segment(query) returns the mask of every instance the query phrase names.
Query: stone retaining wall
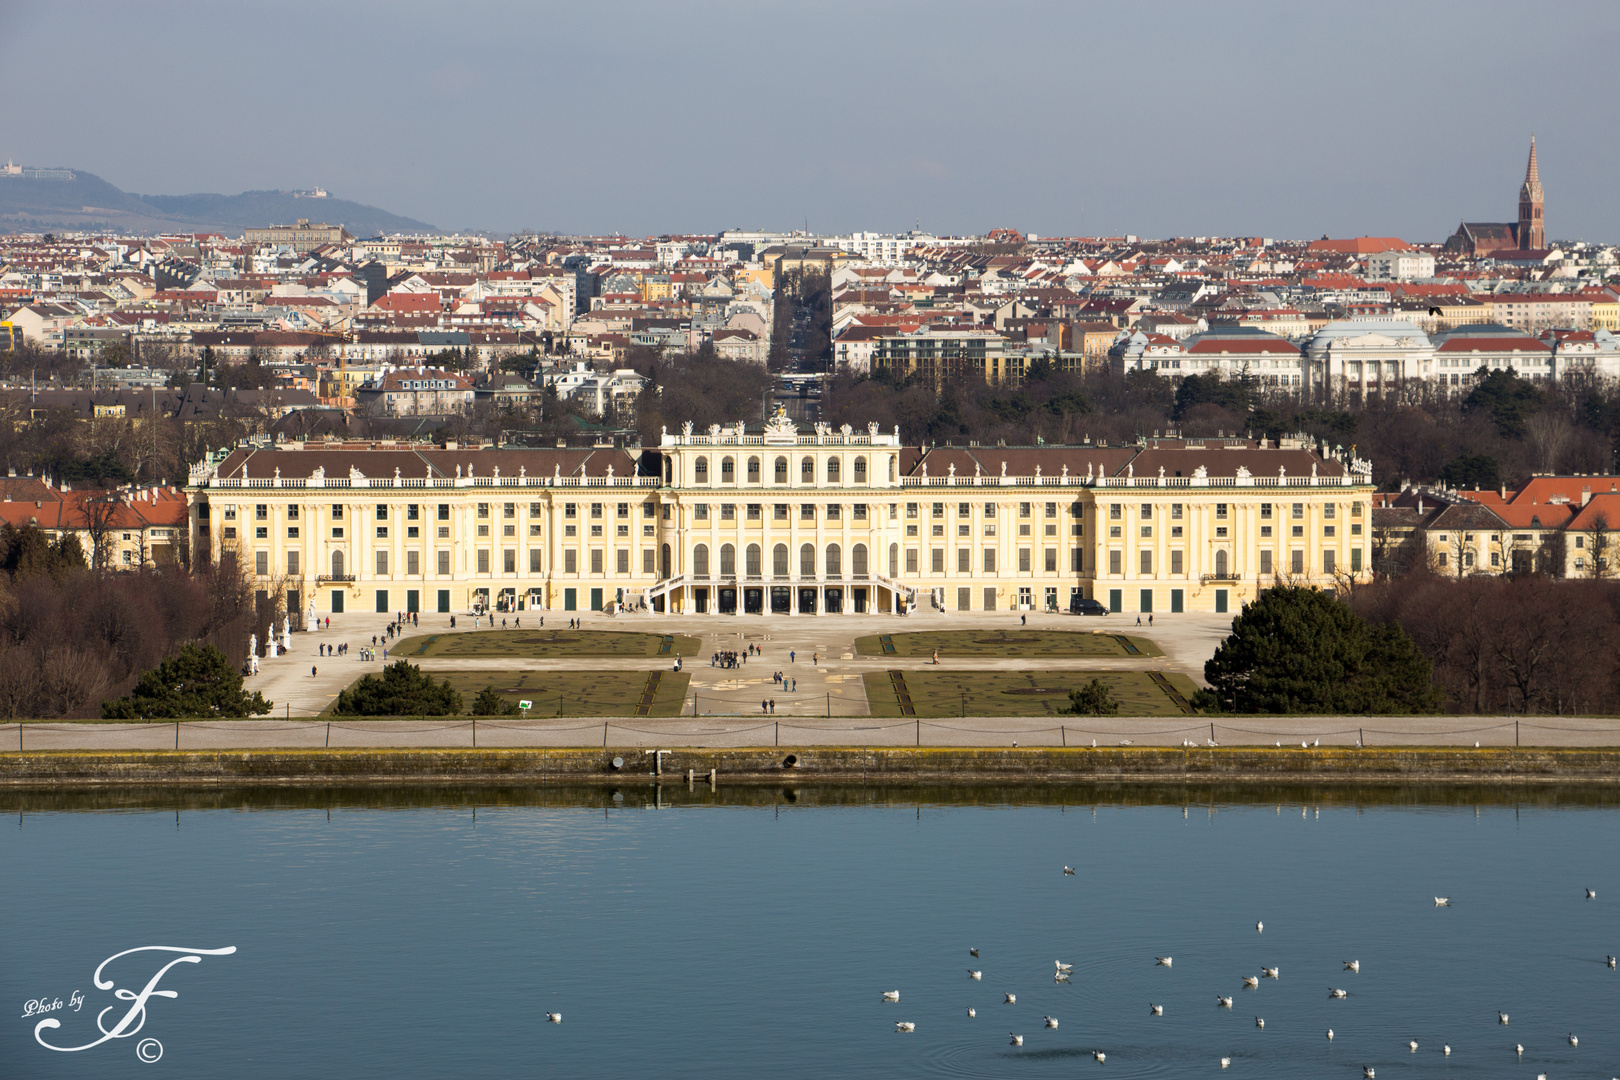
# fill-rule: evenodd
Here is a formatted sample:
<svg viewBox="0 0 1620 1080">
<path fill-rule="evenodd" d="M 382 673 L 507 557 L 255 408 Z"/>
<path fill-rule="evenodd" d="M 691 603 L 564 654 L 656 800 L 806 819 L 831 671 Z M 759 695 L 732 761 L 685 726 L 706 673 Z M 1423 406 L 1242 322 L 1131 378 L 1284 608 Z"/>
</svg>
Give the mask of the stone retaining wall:
<svg viewBox="0 0 1620 1080">
<path fill-rule="evenodd" d="M 684 782 L 688 769 L 704 782 L 712 768 L 724 783 L 831 783 L 880 780 L 912 783 L 1085 781 L 1119 783 L 1250 782 L 1360 783 L 1365 782 L 1612 782 L 1620 779 L 1620 749 L 1311 748 L 1307 749 L 1225 748 L 876 748 L 819 746 L 801 749 L 673 749 L 661 755 L 664 782 Z M 640 782 L 654 778 L 653 756 L 641 749 L 594 749 L 169 751 L 0 753 L 0 784 L 15 786 L 198 784 L 498 783 L 507 784 Z"/>
</svg>

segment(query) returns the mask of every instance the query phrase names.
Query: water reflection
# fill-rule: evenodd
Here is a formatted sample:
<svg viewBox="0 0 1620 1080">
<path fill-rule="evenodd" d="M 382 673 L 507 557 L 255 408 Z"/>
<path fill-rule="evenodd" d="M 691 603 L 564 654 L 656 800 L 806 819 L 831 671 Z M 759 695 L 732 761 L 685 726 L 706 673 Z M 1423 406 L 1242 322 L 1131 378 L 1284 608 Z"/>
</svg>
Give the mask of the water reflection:
<svg viewBox="0 0 1620 1080">
<path fill-rule="evenodd" d="M 1218 784 L 1204 785 L 1068 783 L 925 785 L 898 783 L 819 782 L 790 784 L 728 783 L 723 776 L 713 790 L 706 781 L 631 779 L 612 784 L 503 785 L 499 784 L 387 785 L 98 786 L 51 789 L 15 788 L 0 790 L 0 811 L 7 814 L 88 811 L 349 809 L 354 810 L 402 810 L 444 807 L 609 807 L 614 808 L 706 806 L 739 807 L 1032 806 L 1084 809 L 1099 805 L 1115 807 L 1176 807 L 1205 812 L 1213 808 L 1264 807 L 1319 813 L 1322 808 L 1620 808 L 1620 785 L 1584 783 L 1552 784 Z"/>
</svg>

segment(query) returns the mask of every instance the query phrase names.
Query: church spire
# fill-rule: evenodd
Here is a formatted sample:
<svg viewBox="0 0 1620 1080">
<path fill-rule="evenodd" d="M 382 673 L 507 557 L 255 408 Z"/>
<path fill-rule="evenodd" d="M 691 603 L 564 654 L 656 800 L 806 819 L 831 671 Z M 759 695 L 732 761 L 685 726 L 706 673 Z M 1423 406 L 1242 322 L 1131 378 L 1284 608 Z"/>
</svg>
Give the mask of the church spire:
<svg viewBox="0 0 1620 1080">
<path fill-rule="evenodd" d="M 1525 180 L 1521 188 L 1519 203 L 1519 219 L 1517 229 L 1518 247 L 1522 250 L 1540 250 L 1546 247 L 1543 215 L 1544 209 L 1544 191 L 1539 176 L 1535 138 L 1532 134 L 1532 138 Z"/>
</svg>

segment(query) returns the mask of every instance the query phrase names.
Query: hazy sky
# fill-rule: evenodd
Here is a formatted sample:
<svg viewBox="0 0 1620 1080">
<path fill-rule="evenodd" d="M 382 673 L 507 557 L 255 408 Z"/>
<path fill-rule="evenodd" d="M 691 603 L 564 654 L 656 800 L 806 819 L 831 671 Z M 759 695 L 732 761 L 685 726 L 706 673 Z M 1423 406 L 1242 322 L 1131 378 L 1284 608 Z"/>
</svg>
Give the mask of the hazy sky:
<svg viewBox="0 0 1620 1080">
<path fill-rule="evenodd" d="M 1620 167 L 1620 102 L 1611 81 L 1620 52 L 1620 3 L 1474 0 L 1465 3 L 1165 2 L 586 0 L 562 4 L 395 0 L 377 3 L 0 0 L 0 158 L 88 170 L 131 192 L 167 194 L 314 187 L 446 227 L 648 233 L 794 227 L 977 233 L 1002 225 L 1043 234 L 1338 236 L 1372 234 L 1438 241 L 1464 220 L 1513 221 L 1530 134 L 1537 133 L 1550 237 L 1620 242 L 1615 196 Z"/>
</svg>

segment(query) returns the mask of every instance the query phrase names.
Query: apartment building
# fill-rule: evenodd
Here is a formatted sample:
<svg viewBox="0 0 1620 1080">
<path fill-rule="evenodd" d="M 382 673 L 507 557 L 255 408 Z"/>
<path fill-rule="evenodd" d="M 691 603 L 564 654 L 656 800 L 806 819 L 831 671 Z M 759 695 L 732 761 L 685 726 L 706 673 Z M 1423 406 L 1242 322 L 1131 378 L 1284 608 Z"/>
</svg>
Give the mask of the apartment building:
<svg viewBox="0 0 1620 1080">
<path fill-rule="evenodd" d="M 1122 446 L 902 447 L 897 433 L 799 426 L 780 412 L 767 423 L 664 433 L 656 449 L 459 447 L 400 443 L 248 444 L 201 462 L 191 470 L 192 545 L 199 558 L 238 558 L 266 591 L 283 591 L 293 611 L 526 609 L 596 610 L 617 601 L 665 612 L 730 615 L 1071 609 L 1085 597 L 1118 612 L 1230 612 L 1279 580 L 1329 587 L 1366 574 L 1372 468 L 1293 441 L 1155 439 Z"/>
</svg>

